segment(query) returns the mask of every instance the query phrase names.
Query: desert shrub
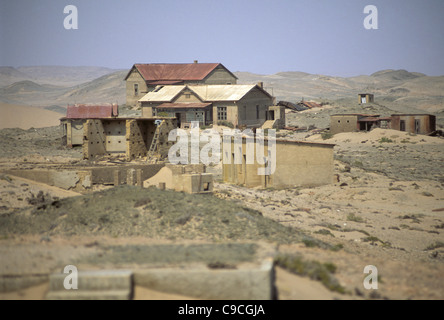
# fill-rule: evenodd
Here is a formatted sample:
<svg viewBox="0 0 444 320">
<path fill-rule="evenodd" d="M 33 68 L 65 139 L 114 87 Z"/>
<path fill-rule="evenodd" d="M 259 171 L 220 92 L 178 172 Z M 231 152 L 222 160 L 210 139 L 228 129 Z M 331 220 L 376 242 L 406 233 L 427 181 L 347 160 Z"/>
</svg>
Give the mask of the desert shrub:
<svg viewBox="0 0 444 320">
<path fill-rule="evenodd" d="M 223 121 L 219 121 L 218 120 L 217 125 L 224 126 L 226 126 L 230 128 L 234 128 L 234 126 L 231 122 L 224 120 Z"/>
<path fill-rule="evenodd" d="M 332 291 L 342 293 L 346 293 L 345 288 L 341 286 L 337 280 L 333 275 L 336 271 L 336 266 L 331 263 L 321 263 L 317 261 L 309 261 L 303 260 L 300 256 L 282 255 L 278 255 L 275 259 L 275 263 L 279 266 L 293 273 L 303 276 L 308 276 L 310 279 L 319 281 L 327 288 Z"/>
<path fill-rule="evenodd" d="M 322 139 L 325 140 L 331 139 L 331 138 L 335 135 L 330 132 L 325 132 L 321 134 Z"/>
<path fill-rule="evenodd" d="M 382 143 L 393 143 L 394 141 L 389 138 L 385 137 L 383 137 L 377 142 Z"/>
</svg>

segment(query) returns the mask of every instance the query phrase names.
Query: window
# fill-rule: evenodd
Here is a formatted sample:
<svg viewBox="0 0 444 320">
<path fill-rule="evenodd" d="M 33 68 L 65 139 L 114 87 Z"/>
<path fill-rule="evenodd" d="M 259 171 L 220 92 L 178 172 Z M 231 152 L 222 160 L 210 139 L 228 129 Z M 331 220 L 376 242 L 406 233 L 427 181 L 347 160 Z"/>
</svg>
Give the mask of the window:
<svg viewBox="0 0 444 320">
<path fill-rule="evenodd" d="M 256 118 L 259 119 L 260 118 L 259 111 L 259 105 L 256 105 Z"/>
<path fill-rule="evenodd" d="M 138 84 L 134 84 L 134 94 L 136 97 L 139 93 L 139 91 Z"/>
<path fill-rule="evenodd" d="M 227 120 L 227 107 L 217 107 L 217 120 Z"/>
<path fill-rule="evenodd" d="M 185 94 L 185 98 L 188 99 L 192 98 L 191 97 L 191 95 L 192 94 L 189 93 Z"/>
</svg>

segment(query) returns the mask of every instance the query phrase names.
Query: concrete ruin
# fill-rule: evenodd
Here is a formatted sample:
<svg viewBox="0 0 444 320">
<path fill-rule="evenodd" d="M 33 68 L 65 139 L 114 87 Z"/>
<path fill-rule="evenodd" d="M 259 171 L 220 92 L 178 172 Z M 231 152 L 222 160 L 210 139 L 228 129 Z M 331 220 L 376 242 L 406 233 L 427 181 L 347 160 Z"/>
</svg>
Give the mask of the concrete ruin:
<svg viewBox="0 0 444 320">
<path fill-rule="evenodd" d="M 151 186 L 155 186 L 161 189 L 167 189 L 194 194 L 195 193 L 211 193 L 213 190 L 213 175 L 210 173 L 206 173 L 206 169 L 203 164 L 193 165 L 178 165 L 168 164 L 160 170 L 156 175 L 148 179 L 143 182 L 143 187 L 147 188 Z"/>
<path fill-rule="evenodd" d="M 105 165 L 83 166 L 68 165 L 55 167 L 50 167 L 30 169 L 12 169 L 4 172 L 5 173 L 64 189 L 80 192 L 80 193 L 87 192 L 92 189 L 94 185 L 105 185 L 116 186 L 124 184 L 142 186 L 144 181 L 152 177 L 158 173 L 165 164 L 129 164 L 111 164 Z"/>
<path fill-rule="evenodd" d="M 224 156 L 231 159 L 230 163 L 223 163 L 223 181 L 248 187 L 273 187 L 278 188 L 302 186 L 307 187 L 318 186 L 333 183 L 333 173 L 334 169 L 333 156 L 333 152 L 334 144 L 316 143 L 275 139 L 276 147 L 275 171 L 269 175 L 258 175 L 258 169 L 265 168 L 265 164 L 259 164 L 256 157 L 253 164 L 247 164 L 247 145 L 246 138 L 243 136 L 241 148 L 241 164 L 235 164 L 235 152 L 236 144 L 233 138 L 231 142 L 231 153 Z M 265 142 L 264 153 L 265 157 L 268 153 L 269 145 Z M 271 161 L 266 164 L 271 167 Z"/>
</svg>

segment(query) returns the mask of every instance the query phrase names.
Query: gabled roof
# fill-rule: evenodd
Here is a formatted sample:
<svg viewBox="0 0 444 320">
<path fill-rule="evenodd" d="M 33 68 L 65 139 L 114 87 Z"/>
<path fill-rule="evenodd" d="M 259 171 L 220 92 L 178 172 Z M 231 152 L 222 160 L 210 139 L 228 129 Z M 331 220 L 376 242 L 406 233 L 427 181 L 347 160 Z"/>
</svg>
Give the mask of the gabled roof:
<svg viewBox="0 0 444 320">
<path fill-rule="evenodd" d="M 152 91 L 147 93 L 139 102 L 170 102 L 186 88 L 187 88 L 194 92 L 202 102 L 231 101 L 239 101 L 248 93 L 255 88 L 256 88 L 271 98 L 270 94 L 258 86 L 256 85 L 185 85 L 181 86 L 165 86 L 156 92 Z"/>
<path fill-rule="evenodd" d="M 170 102 L 181 92 L 187 87 L 183 85 L 178 86 L 174 85 L 169 85 L 160 88 L 156 91 L 157 88 L 152 91 L 149 92 L 138 101 L 142 102 Z"/>
<path fill-rule="evenodd" d="M 191 63 L 187 64 L 134 64 L 133 66 L 125 78 L 125 80 L 127 79 L 133 69 L 136 68 L 145 81 L 149 82 L 157 82 L 157 84 L 162 84 L 158 82 L 169 81 L 197 81 L 205 79 L 210 73 L 218 67 L 221 66 L 237 79 L 237 77 L 233 74 L 220 63 Z"/>
<path fill-rule="evenodd" d="M 270 97 L 271 97 L 267 92 L 256 85 L 191 85 L 187 87 L 194 92 L 204 101 L 238 101 L 242 99 L 245 95 L 253 89 L 257 88 L 263 92 Z"/>
</svg>

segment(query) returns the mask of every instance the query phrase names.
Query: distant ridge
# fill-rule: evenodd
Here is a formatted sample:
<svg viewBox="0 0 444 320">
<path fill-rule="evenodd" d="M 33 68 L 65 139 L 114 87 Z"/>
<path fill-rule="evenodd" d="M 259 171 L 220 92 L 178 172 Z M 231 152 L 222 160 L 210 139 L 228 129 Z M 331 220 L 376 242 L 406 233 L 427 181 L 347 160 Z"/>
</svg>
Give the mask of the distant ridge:
<svg viewBox="0 0 444 320">
<path fill-rule="evenodd" d="M 370 75 L 361 75 L 350 77 L 340 77 L 295 71 L 285 71 L 269 75 L 261 75 L 248 72 L 233 72 L 239 79 L 238 84 L 248 84 L 263 82 L 264 88 L 279 100 L 298 102 L 302 100 L 329 101 L 341 100 L 347 103 L 356 103 L 358 92 L 367 92 L 375 94 L 375 102 L 391 107 L 395 110 L 403 110 L 404 106 L 424 112 L 440 113 L 444 111 L 444 76 L 428 76 L 422 73 L 401 70 L 388 69 L 378 71 Z M 124 79 L 128 69 L 120 70 L 98 67 L 80 67 L 39 66 L 35 67 L 0 67 L 0 102 L 25 105 L 36 105 L 44 107 L 57 106 L 65 107 L 71 103 L 90 103 L 103 102 L 124 104 L 126 87 Z"/>
</svg>

